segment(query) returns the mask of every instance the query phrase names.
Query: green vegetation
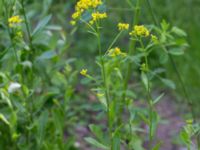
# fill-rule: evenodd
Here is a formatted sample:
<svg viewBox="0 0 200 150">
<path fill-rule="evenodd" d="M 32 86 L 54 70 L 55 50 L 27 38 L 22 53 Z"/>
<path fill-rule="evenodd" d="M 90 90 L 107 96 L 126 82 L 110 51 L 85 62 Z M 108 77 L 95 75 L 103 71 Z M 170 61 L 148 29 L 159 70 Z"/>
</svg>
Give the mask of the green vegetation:
<svg viewBox="0 0 200 150">
<path fill-rule="evenodd" d="M 198 58 L 200 46 L 199 42 L 200 30 L 199 14 L 200 4 L 198 0 L 167 1 L 157 0 L 117 0 L 113 1 L 97 0 L 73 0 L 69 1 L 59 0 L 0 0 L 0 113 L 0 150 L 76 150 L 80 149 L 127 150 L 164 150 L 167 144 L 185 148 L 189 150 L 200 149 L 200 140 L 199 109 L 200 103 L 198 99 L 200 95 L 198 91 L 200 86 L 200 70 L 198 65 L 200 61 Z M 166 110 L 160 105 L 164 100 L 169 107 L 172 101 L 178 111 L 174 116 L 182 118 L 176 121 L 181 124 L 176 131 L 172 126 L 169 132 L 175 132 L 171 136 L 170 143 L 165 139 L 159 139 L 159 130 L 169 123 L 163 115 L 168 112 L 159 112 L 159 108 Z M 173 112 L 175 108 L 166 108 Z"/>
</svg>

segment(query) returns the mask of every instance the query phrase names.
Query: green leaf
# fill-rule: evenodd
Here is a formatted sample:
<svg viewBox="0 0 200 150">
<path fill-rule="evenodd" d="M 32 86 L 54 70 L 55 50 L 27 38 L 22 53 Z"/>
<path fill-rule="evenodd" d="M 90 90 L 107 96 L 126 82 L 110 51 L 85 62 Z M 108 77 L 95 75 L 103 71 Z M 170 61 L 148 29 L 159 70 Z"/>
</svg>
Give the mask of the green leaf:
<svg viewBox="0 0 200 150">
<path fill-rule="evenodd" d="M 109 150 L 109 147 L 108 146 L 104 145 L 96 140 L 90 137 L 85 137 L 87 138 L 84 138 L 87 142 L 96 147 L 99 148 L 106 150 Z"/>
<path fill-rule="evenodd" d="M 0 120 L 2 120 L 5 124 L 10 125 L 9 121 L 8 121 L 4 115 L 0 113 Z"/>
<path fill-rule="evenodd" d="M 119 68 L 114 68 L 118 77 L 122 80 L 123 80 L 123 77 Z"/>
<path fill-rule="evenodd" d="M 161 99 L 164 95 L 164 93 L 163 93 L 157 97 L 153 102 L 153 104 L 155 104 L 161 100 Z"/>
<path fill-rule="evenodd" d="M 174 49 L 170 49 L 168 52 L 173 55 L 183 55 L 184 54 L 184 50 L 181 48 L 172 48 Z"/>
<path fill-rule="evenodd" d="M 152 150 L 159 150 L 161 145 L 161 142 L 158 143 L 154 146 Z"/>
<path fill-rule="evenodd" d="M 54 58 L 56 55 L 57 57 L 57 53 L 53 50 L 51 51 L 49 51 L 45 52 L 36 59 L 41 60 L 42 60 Z"/>
<path fill-rule="evenodd" d="M 180 137 L 183 142 L 187 145 L 190 144 L 190 138 L 188 134 L 186 134 L 188 133 L 183 130 L 180 134 Z"/>
<path fill-rule="evenodd" d="M 165 52 L 161 52 L 159 56 L 159 60 L 161 64 L 163 64 L 167 63 L 167 62 L 169 59 L 169 57 L 167 53 Z"/>
<path fill-rule="evenodd" d="M 0 52 L 0 60 L 3 56 L 4 58 L 4 55 L 8 52 L 9 48 L 5 49 Z"/>
<path fill-rule="evenodd" d="M 44 28 L 48 23 L 50 20 L 52 16 L 53 15 L 49 15 L 47 16 L 39 22 L 37 26 L 34 30 L 31 36 L 32 36 L 32 37 L 40 31 L 44 29 Z"/>
<path fill-rule="evenodd" d="M 170 24 L 168 23 L 164 20 L 162 20 L 161 25 L 162 29 L 165 31 L 167 31 L 169 28 Z"/>
<path fill-rule="evenodd" d="M 93 124 L 92 124 L 90 125 L 89 126 L 89 127 L 92 132 L 92 133 L 98 138 L 96 139 L 103 140 L 103 133 L 101 127 Z"/>
<path fill-rule="evenodd" d="M 177 35 L 181 37 L 186 37 L 187 36 L 186 32 L 179 28 L 175 26 L 176 27 L 173 27 L 171 31 Z"/>
<path fill-rule="evenodd" d="M 38 123 L 37 136 L 38 134 L 37 139 L 40 146 L 41 146 L 42 143 L 45 136 L 45 132 L 48 119 L 48 111 L 47 110 L 43 112 L 39 118 Z"/>
<path fill-rule="evenodd" d="M 162 77 L 161 81 L 167 86 L 172 89 L 175 89 L 176 87 L 176 86 L 173 81 L 172 81 L 168 79 L 163 79 Z"/>
<path fill-rule="evenodd" d="M 142 71 L 141 77 L 144 85 L 146 89 L 147 91 L 148 89 L 148 85 L 149 87 L 148 83 L 148 79 L 147 75 L 143 72 Z"/>
</svg>

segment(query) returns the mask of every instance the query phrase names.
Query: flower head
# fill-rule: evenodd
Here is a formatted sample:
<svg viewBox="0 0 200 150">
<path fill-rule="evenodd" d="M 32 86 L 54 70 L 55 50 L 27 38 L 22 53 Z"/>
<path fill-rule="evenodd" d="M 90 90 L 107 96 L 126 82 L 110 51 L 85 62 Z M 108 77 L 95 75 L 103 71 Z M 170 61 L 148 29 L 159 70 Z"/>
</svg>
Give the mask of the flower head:
<svg viewBox="0 0 200 150">
<path fill-rule="evenodd" d="M 124 30 L 128 30 L 129 28 L 129 24 L 125 23 L 118 23 L 118 30 L 121 30 L 119 31 Z"/>
<path fill-rule="evenodd" d="M 21 20 L 20 16 L 16 15 L 18 16 L 13 16 L 8 19 L 9 27 L 13 27 L 13 26 L 18 24 L 22 22 L 22 18 Z"/>
<path fill-rule="evenodd" d="M 98 20 L 107 18 L 107 14 L 104 12 L 105 13 L 95 12 L 93 13 L 92 14 L 92 21 L 91 19 L 90 24 L 92 24 L 96 21 Z"/>
<path fill-rule="evenodd" d="M 75 9 L 75 11 L 72 15 L 73 22 L 74 21 L 75 21 L 79 18 L 80 18 L 83 13 L 87 10 L 91 8 L 95 9 L 96 8 L 103 3 L 102 2 L 101 0 L 79 0 L 76 4 Z M 72 25 L 76 25 L 75 24 L 74 22 L 72 24 Z"/>
<path fill-rule="evenodd" d="M 144 26 L 142 25 L 138 25 L 134 26 L 133 32 L 132 30 L 130 33 L 131 36 L 137 35 L 135 36 L 141 36 L 148 37 L 150 34 L 149 30 Z"/>
<path fill-rule="evenodd" d="M 87 71 L 89 70 L 85 69 L 82 69 L 80 72 L 81 75 L 86 76 L 87 75 Z"/>
<path fill-rule="evenodd" d="M 121 52 L 120 48 L 117 47 L 113 49 L 110 49 L 108 55 L 112 57 L 115 57 L 121 55 L 122 56 L 126 56 L 126 53 Z"/>
</svg>

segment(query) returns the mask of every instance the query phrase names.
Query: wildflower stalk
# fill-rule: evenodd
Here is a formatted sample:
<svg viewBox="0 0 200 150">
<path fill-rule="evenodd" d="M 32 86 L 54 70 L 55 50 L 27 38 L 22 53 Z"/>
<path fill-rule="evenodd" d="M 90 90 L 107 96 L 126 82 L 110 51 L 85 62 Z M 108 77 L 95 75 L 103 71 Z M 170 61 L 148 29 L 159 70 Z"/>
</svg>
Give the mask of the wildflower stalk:
<svg viewBox="0 0 200 150">
<path fill-rule="evenodd" d="M 153 112 L 154 108 L 153 107 L 153 103 L 151 95 L 150 81 L 148 75 L 149 69 L 150 71 L 148 60 L 148 54 L 147 49 L 146 51 L 143 43 L 141 38 L 139 41 L 143 50 L 144 50 L 144 58 L 146 70 L 146 72 L 144 71 L 141 72 L 145 74 L 146 74 L 147 80 L 147 88 L 146 86 L 147 97 L 149 108 L 149 149 L 152 149 L 153 135 L 152 137 L 153 133 L 152 134 L 153 129 L 152 131 L 153 125 L 152 127 L 153 123 Z"/>
<path fill-rule="evenodd" d="M 111 145 L 109 146 L 111 146 L 111 150 L 113 150 L 112 132 L 112 124 L 110 116 L 110 104 L 109 93 L 109 89 L 106 76 L 105 65 L 104 59 L 102 54 L 101 43 L 100 30 L 99 30 L 100 28 L 98 22 L 95 22 L 97 30 L 96 35 L 97 35 L 98 45 L 100 60 L 101 65 L 102 69 L 102 74 L 104 87 L 106 99 L 107 108 L 107 112 L 108 126 L 109 137 Z"/>
<path fill-rule="evenodd" d="M 130 62 L 129 61 L 127 71 L 125 77 L 125 79 L 123 85 L 123 92 L 122 99 L 120 100 L 124 101 L 126 100 L 126 96 L 127 92 L 128 84 L 131 74 L 131 71 L 132 63 Z M 134 13 L 134 15 L 132 27 L 133 27 L 138 24 L 139 20 L 140 10 L 140 0 L 137 0 L 137 3 L 135 8 L 133 8 L 134 10 L 135 15 Z M 129 56 L 133 55 L 133 54 L 135 50 L 135 46 L 136 42 L 135 40 L 131 40 L 129 44 L 129 49 L 128 54 Z M 120 115 L 123 110 L 123 106 L 121 106 L 120 109 L 119 113 Z M 122 116 L 120 116 L 119 119 L 119 124 L 121 124 L 122 120 Z"/>
<path fill-rule="evenodd" d="M 183 81 L 179 71 L 174 60 L 172 56 L 168 53 L 168 55 L 170 59 L 170 61 L 174 69 L 178 79 L 181 87 L 186 99 L 188 107 L 189 107 L 192 117 L 193 121 L 195 122 L 197 121 L 194 109 L 193 110 L 194 105 L 192 100 L 189 98 L 185 85 L 184 81 Z M 152 6 L 150 2 L 150 0 L 146 0 L 147 4 L 149 8 L 149 10 L 151 14 L 155 25 L 160 26 L 160 23 L 159 25 L 158 20 L 152 8 Z M 200 138 L 197 134 L 197 137 L 196 137 L 198 149 L 200 150 Z M 163 49 L 168 52 L 167 48 L 163 46 L 162 47 Z"/>
</svg>

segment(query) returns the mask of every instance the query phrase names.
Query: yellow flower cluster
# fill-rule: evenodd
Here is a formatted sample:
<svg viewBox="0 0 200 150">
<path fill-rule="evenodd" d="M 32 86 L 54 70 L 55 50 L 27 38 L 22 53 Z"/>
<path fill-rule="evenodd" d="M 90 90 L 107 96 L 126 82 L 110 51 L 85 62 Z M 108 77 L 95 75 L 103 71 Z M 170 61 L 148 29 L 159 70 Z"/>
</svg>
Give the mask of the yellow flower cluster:
<svg viewBox="0 0 200 150">
<path fill-rule="evenodd" d="M 107 14 L 105 13 L 95 12 L 93 13 L 92 14 L 92 21 L 91 19 L 90 24 L 92 24 L 96 21 L 102 19 L 107 18 Z"/>
<path fill-rule="evenodd" d="M 137 36 L 141 36 L 148 37 L 150 34 L 149 30 L 145 27 L 142 25 L 137 25 L 135 26 L 134 27 L 134 28 L 132 32 L 130 32 L 131 37 L 132 36 L 136 35 Z"/>
<path fill-rule="evenodd" d="M 72 18 L 73 20 L 71 22 L 72 26 L 73 25 L 75 24 L 77 19 L 83 14 L 85 10 L 92 8 L 94 9 L 98 7 L 98 6 L 102 4 L 102 1 L 100 0 L 79 0 L 76 4 L 75 8 L 75 12 L 72 14 Z"/>
<path fill-rule="evenodd" d="M 118 30 L 121 30 L 119 31 L 124 30 L 128 30 L 129 28 L 129 24 L 125 23 L 118 23 Z"/>
<path fill-rule="evenodd" d="M 112 57 L 115 57 L 121 55 L 122 56 L 126 56 L 126 53 L 121 52 L 120 48 L 117 47 L 113 49 L 110 49 L 108 55 Z"/>
<path fill-rule="evenodd" d="M 80 72 L 81 75 L 86 76 L 87 75 L 87 71 L 89 70 L 85 69 L 82 69 Z"/>
<path fill-rule="evenodd" d="M 8 19 L 9 27 L 13 27 L 13 26 L 18 24 L 22 22 L 22 18 L 21 20 L 20 16 L 16 15 L 18 16 L 13 16 Z"/>
</svg>

